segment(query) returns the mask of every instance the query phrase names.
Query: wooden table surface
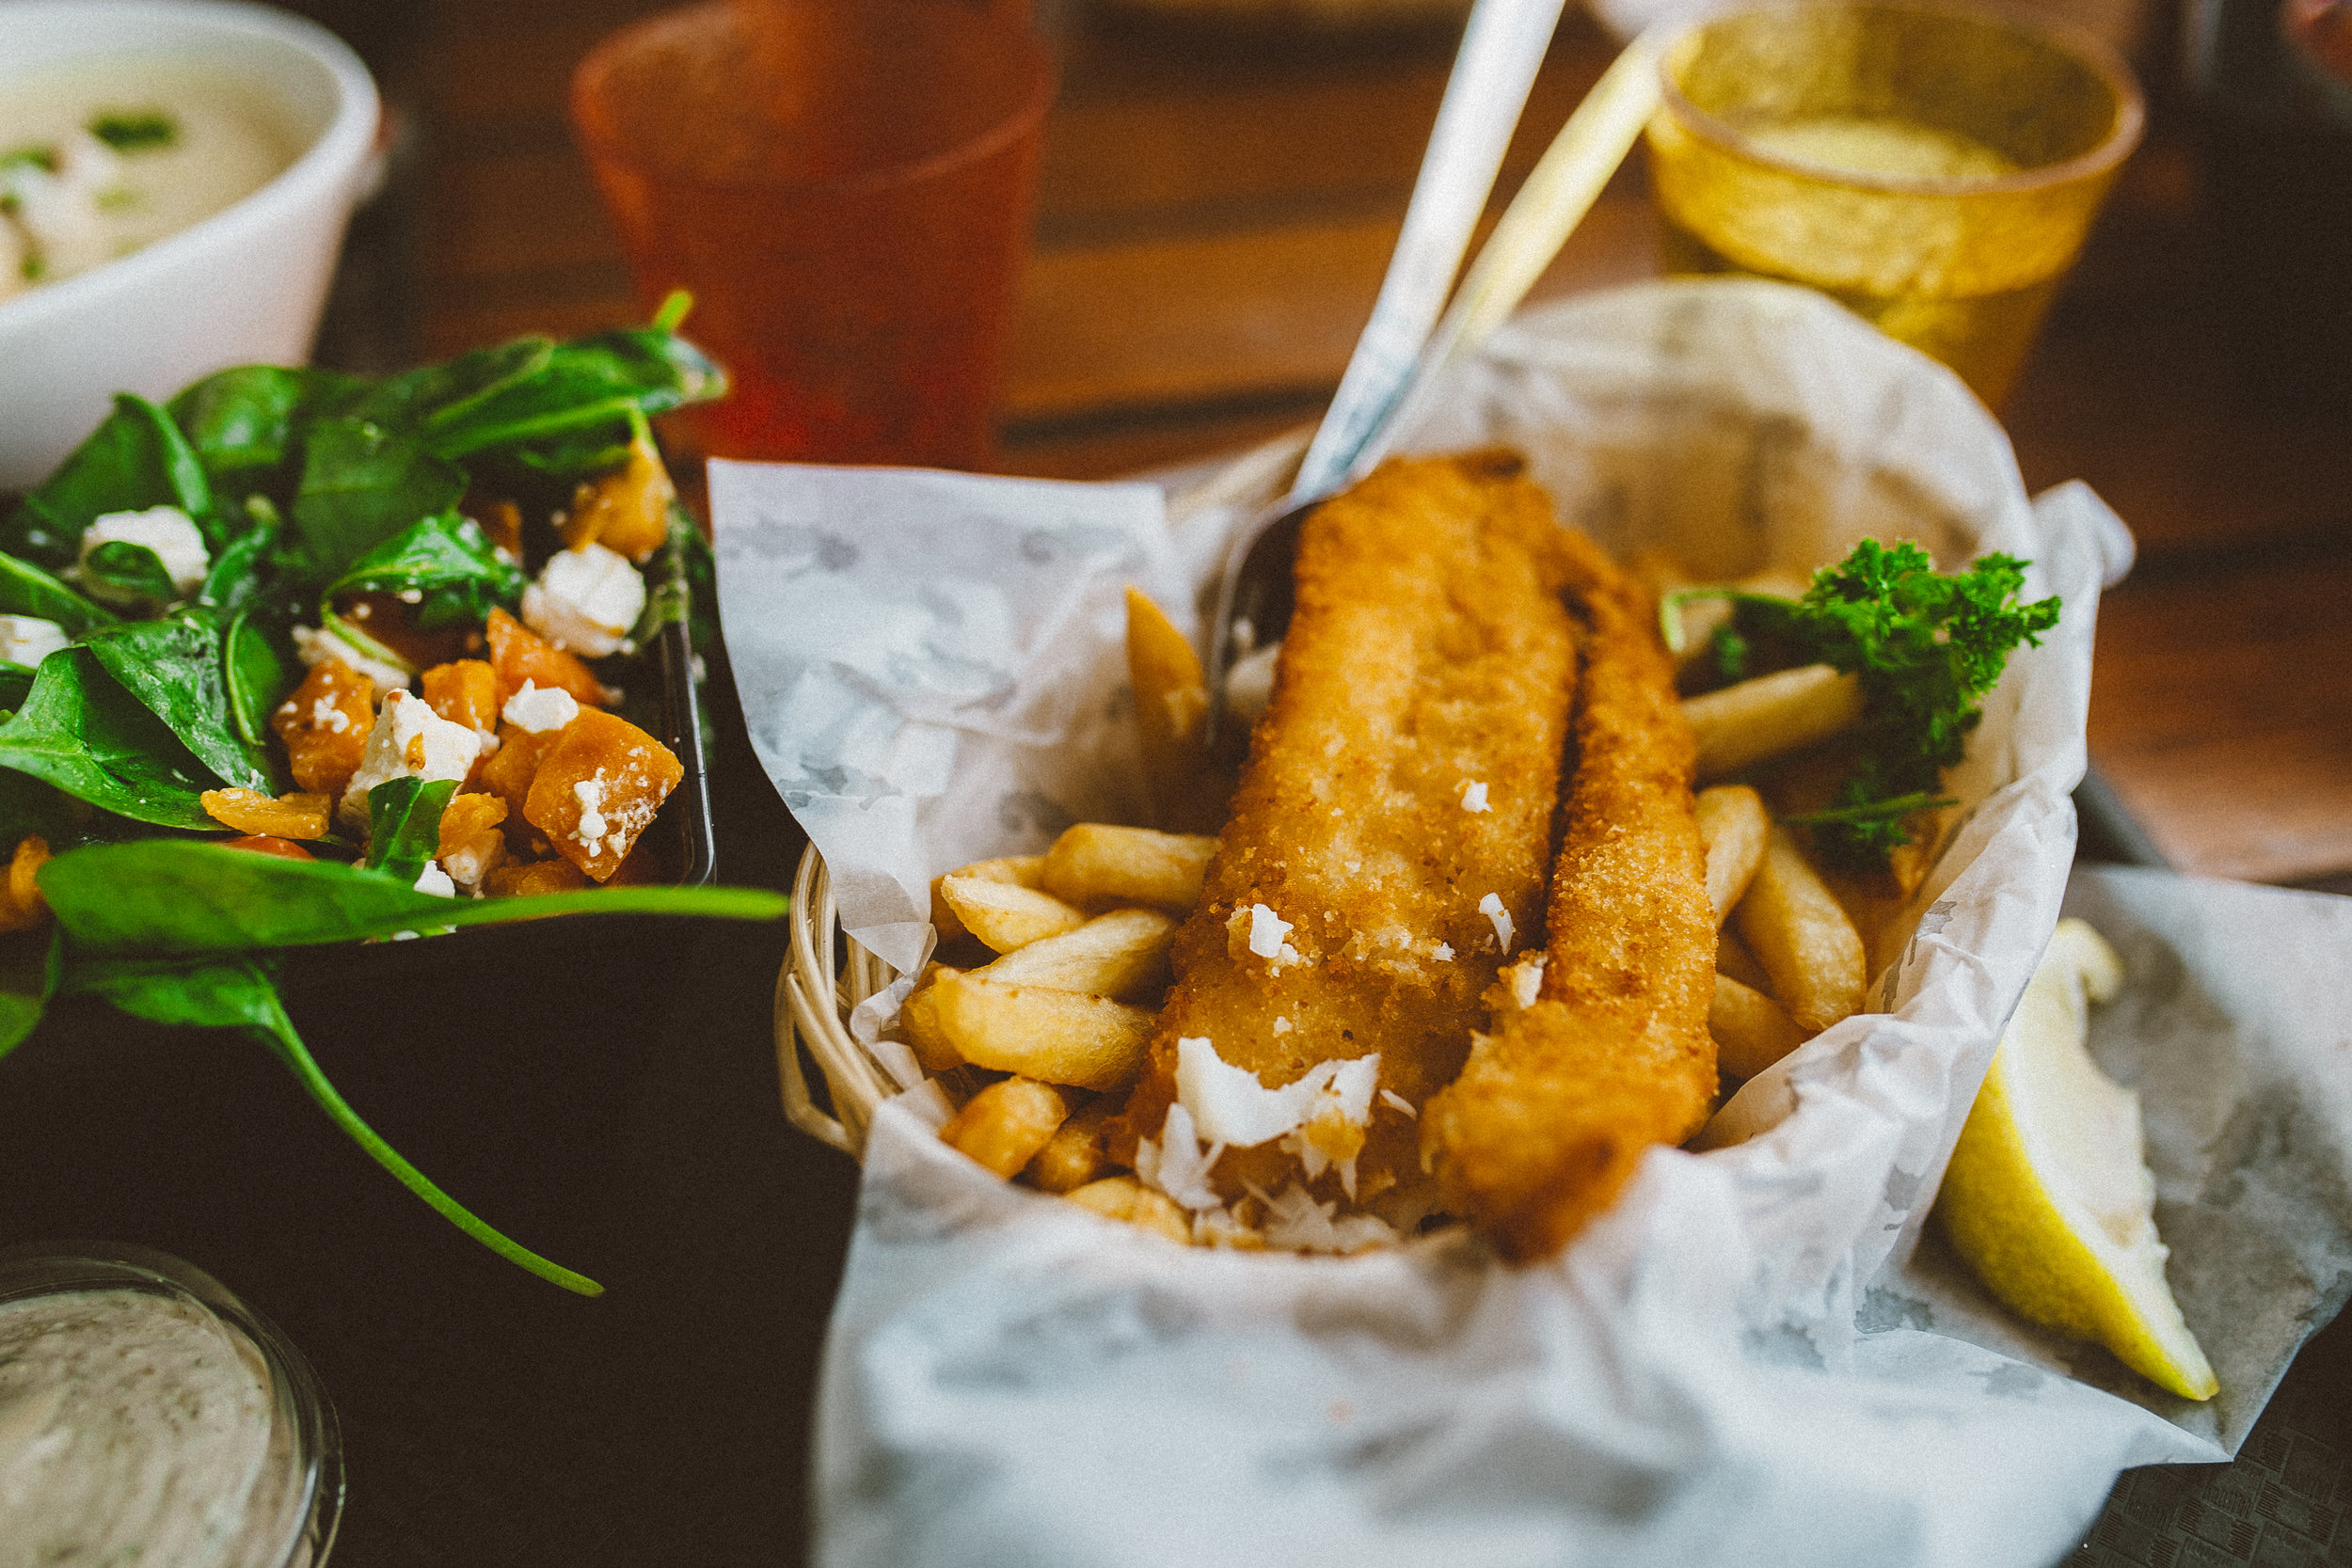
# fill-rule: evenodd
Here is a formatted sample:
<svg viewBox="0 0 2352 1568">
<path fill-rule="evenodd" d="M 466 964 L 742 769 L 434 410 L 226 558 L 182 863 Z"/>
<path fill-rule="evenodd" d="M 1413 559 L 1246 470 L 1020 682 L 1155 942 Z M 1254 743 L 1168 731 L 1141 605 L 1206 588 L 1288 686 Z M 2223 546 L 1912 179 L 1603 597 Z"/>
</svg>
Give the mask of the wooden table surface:
<svg viewBox="0 0 2352 1568">
<path fill-rule="evenodd" d="M 1224 451 L 1312 420 L 1330 392 L 1377 291 L 1450 64 L 1452 38 L 1430 30 L 1367 40 L 1198 35 L 1049 0 L 1038 18 L 1063 58 L 1063 87 L 1045 135 L 1037 240 L 1025 280 L 1004 417 L 1007 470 L 1089 479 Z M 2199 196 L 2196 161 L 2160 112 L 2155 135 L 2132 165 L 2006 416 L 2029 487 L 2086 479 L 2130 522 L 2142 546 L 2140 571 L 2104 605 L 2090 737 L 2095 763 L 2166 857 L 2185 871 L 2319 884 L 2352 872 L 2352 665 L 2335 652 L 2352 623 L 2352 420 L 2240 410 L 2228 385 L 2228 347 L 2195 298 Z M 628 318 L 635 309 L 615 243 L 563 122 L 567 72 L 595 40 L 646 7 L 636 0 L 437 0 L 408 82 L 420 127 L 418 347 L 438 356 L 524 330 L 574 331 Z M 1539 298 L 1650 276 L 1657 266 L 1651 214 L 1639 167 L 1624 172 L 1536 290 Z M 1504 200 L 1609 55 L 1598 29 L 1572 15 L 1540 76 L 1496 196 Z"/>
</svg>

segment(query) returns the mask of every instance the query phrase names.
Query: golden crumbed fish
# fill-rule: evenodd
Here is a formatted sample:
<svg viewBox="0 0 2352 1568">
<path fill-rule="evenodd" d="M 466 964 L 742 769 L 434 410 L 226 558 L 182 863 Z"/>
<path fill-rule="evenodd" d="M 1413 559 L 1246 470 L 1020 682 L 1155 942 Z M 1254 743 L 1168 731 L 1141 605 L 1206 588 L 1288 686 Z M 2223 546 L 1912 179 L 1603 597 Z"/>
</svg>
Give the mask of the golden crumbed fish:
<svg viewBox="0 0 2352 1568">
<path fill-rule="evenodd" d="M 1278 1089 L 1325 1063 L 1380 1056 L 1367 1126 L 1325 1116 L 1296 1136 L 1225 1149 L 1209 1182 L 1230 1200 L 1250 1180 L 1271 1194 L 1298 1179 L 1324 1198 L 1342 1196 L 1349 1176 L 1360 1199 L 1423 1179 L 1413 1114 L 1458 1071 L 1503 955 L 1502 929 L 1524 945 L 1540 919 L 1569 713 L 1577 630 L 1560 596 L 1570 564 L 1549 499 L 1511 453 L 1391 462 L 1310 516 L 1297 549 L 1295 606 L 1271 695 L 1207 876 L 1204 897 L 1174 945 L 1175 983 L 1114 1148 L 1160 1137 L 1176 1093 L 1180 1040 L 1205 1037 L 1221 1059 Z"/>
<path fill-rule="evenodd" d="M 1691 793 L 1695 744 L 1676 703 L 1673 668 L 1640 590 L 1580 536 L 1565 536 L 1579 562 L 1574 597 L 1587 613 L 1575 734 L 1577 754 L 1549 905 L 1546 960 L 1536 999 L 1522 1007 L 1509 984 L 1497 987 L 1491 1032 L 1477 1037 L 1459 1079 L 1427 1105 L 1421 1132 L 1451 1211 L 1470 1218 L 1519 1259 L 1552 1254 L 1613 1201 L 1649 1146 L 1684 1141 L 1705 1122 L 1716 1085 L 1715 1049 L 1707 1028 L 1717 940 Z"/>
</svg>

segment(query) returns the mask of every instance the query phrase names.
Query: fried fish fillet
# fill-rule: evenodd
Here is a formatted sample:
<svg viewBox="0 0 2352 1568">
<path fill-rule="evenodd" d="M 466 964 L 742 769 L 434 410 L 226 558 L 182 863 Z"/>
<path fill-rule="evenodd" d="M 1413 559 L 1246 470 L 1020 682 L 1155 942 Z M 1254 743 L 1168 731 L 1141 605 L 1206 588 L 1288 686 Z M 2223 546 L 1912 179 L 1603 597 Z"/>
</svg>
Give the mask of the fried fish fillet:
<svg viewBox="0 0 2352 1568">
<path fill-rule="evenodd" d="M 1389 463 L 1307 520 L 1297 554 L 1295 606 L 1275 681 L 1198 908 L 1174 944 L 1175 983 L 1120 1130 L 1124 1148 L 1161 1134 L 1175 1090 L 1180 1039 L 1205 1037 L 1222 1059 L 1279 1088 L 1322 1064 L 1378 1053 L 1377 1087 L 1415 1111 L 1458 1070 L 1503 954 L 1490 903 L 1522 942 L 1539 919 L 1570 708 L 1576 628 L 1560 596 L 1570 565 L 1548 499 L 1507 452 Z M 1367 1128 L 1322 1122 L 1306 1130 L 1333 1168 L 1310 1180 L 1294 1139 L 1226 1150 L 1209 1179 L 1230 1199 L 1252 1180 L 1270 1194 L 1299 1179 L 1325 1198 L 1342 1196 L 1347 1170 L 1361 1199 L 1423 1178 L 1412 1116 L 1375 1095 Z"/>
<path fill-rule="evenodd" d="M 1715 1048 L 1708 1030 L 1716 936 L 1691 796 L 1695 745 L 1677 705 L 1672 665 L 1640 589 L 1580 536 L 1567 535 L 1587 625 L 1575 727 L 1576 757 L 1549 906 L 1546 961 L 1536 1000 L 1521 1008 L 1508 985 L 1496 988 L 1491 1031 L 1476 1037 L 1459 1079 L 1427 1104 L 1421 1131 L 1451 1211 L 1470 1217 L 1519 1259 L 1552 1254 L 1613 1200 L 1648 1146 L 1684 1141 L 1705 1122 L 1716 1085 Z"/>
</svg>

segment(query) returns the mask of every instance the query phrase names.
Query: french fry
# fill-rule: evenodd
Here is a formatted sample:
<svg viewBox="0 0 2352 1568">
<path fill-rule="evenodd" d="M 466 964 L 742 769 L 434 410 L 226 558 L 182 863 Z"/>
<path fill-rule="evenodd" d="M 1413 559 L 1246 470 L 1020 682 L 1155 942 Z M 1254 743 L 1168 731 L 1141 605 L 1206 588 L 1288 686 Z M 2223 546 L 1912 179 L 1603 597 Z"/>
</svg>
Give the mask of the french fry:
<svg viewBox="0 0 2352 1568">
<path fill-rule="evenodd" d="M 940 1138 L 1004 1179 L 1010 1179 L 1044 1148 L 1069 1115 L 1070 1103 L 1061 1089 L 1017 1075 L 992 1085 L 978 1092 L 939 1130 Z"/>
<path fill-rule="evenodd" d="M 1782 1007 L 1769 996 L 1718 972 L 1708 1019 L 1708 1029 L 1717 1046 L 1719 1067 L 1724 1074 L 1743 1079 L 1754 1077 L 1801 1044 L 1805 1037 Z"/>
<path fill-rule="evenodd" d="M 917 985 L 901 1006 L 898 1030 L 925 1070 L 931 1073 L 945 1072 L 961 1064 L 961 1059 L 938 1027 L 936 984 L 963 973 L 959 969 L 935 963 L 928 966 Z"/>
<path fill-rule="evenodd" d="M 1207 864 L 1216 841 L 1205 835 L 1167 833 L 1146 829 L 1088 823 L 1073 826 L 1061 834 L 1046 855 L 1041 885 L 1048 893 L 1078 905 L 1143 904 L 1179 914 L 1187 913 L 1199 903 Z"/>
<path fill-rule="evenodd" d="M 1104 1123 L 1120 1108 L 1115 1097 L 1099 1097 L 1070 1114 L 1023 1171 L 1028 1183 L 1046 1193 L 1068 1194 L 1100 1179 L 1110 1169 L 1104 1145 Z"/>
<path fill-rule="evenodd" d="M 1156 820 L 1169 828 L 1215 830 L 1222 818 L 1232 786 L 1206 748 L 1206 725 L 1209 699 L 1205 672 L 1193 646 L 1149 596 L 1131 585 L 1127 590 L 1127 661 L 1136 701 L 1137 738 Z"/>
<path fill-rule="evenodd" d="M 1680 707 L 1692 727 L 1698 745 L 1697 773 L 1701 780 L 1729 776 L 1768 758 L 1820 743 L 1851 725 L 1862 714 L 1865 698 L 1858 678 L 1825 665 L 1811 665 L 1768 674 L 1683 701 Z"/>
<path fill-rule="evenodd" d="M 1044 857 L 1033 855 L 993 859 L 976 863 L 946 874 L 1034 888 L 1041 886 Z M 943 896 L 944 875 L 931 882 L 930 916 L 942 944 L 971 935 Z"/>
<path fill-rule="evenodd" d="M 1166 988 L 1170 978 L 1168 954 L 1177 925 L 1171 917 L 1153 909 L 1125 909 L 1105 912 L 1077 928 L 1028 943 L 973 972 L 977 978 L 1088 992 L 1132 1002 Z"/>
<path fill-rule="evenodd" d="M 1743 785 L 1725 785 L 1700 791 L 1694 800 L 1696 822 L 1706 852 L 1708 891 L 1719 929 L 1740 901 L 1763 858 L 1771 829 L 1770 817 L 1756 790 Z"/>
<path fill-rule="evenodd" d="M 942 981 L 933 990 L 939 1032 L 964 1061 L 980 1067 L 1020 1074 L 1045 1082 L 1104 1091 L 1125 1087 L 1140 1073 L 1156 1017 L 1152 1011 L 1094 995 L 1040 987 L 1004 984 L 968 974 Z"/>
<path fill-rule="evenodd" d="M 1043 891 L 1016 884 L 952 874 L 940 879 L 940 895 L 964 929 L 993 950 L 1004 954 L 1039 940 L 1074 929 L 1088 922 L 1086 912 Z"/>
<path fill-rule="evenodd" d="M 1807 862 L 1787 828 L 1772 827 L 1764 858 L 1735 914 L 1740 935 L 1772 981 L 1772 991 L 1799 1028 L 1810 1036 L 1858 1011 L 1867 983 L 1865 946 L 1852 922 Z"/>
<path fill-rule="evenodd" d="M 1190 1227 L 1182 1210 L 1170 1199 L 1130 1176 L 1119 1176 L 1097 1180 L 1065 1194 L 1067 1199 L 1104 1216 L 1156 1232 L 1181 1243 L 1190 1244 Z"/>
<path fill-rule="evenodd" d="M 1761 966 L 1735 930 L 1728 927 L 1719 932 L 1716 966 L 1718 973 L 1728 975 L 1753 990 L 1770 996 L 1772 982 Z"/>
</svg>

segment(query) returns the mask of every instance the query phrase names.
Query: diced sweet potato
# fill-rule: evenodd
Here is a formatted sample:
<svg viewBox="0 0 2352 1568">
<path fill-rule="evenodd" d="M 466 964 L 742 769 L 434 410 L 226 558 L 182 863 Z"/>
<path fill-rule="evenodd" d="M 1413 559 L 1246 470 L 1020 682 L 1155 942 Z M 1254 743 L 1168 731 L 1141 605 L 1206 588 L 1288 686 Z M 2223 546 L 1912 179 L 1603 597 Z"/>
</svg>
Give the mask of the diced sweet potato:
<svg viewBox="0 0 2352 1568">
<path fill-rule="evenodd" d="M 561 688 L 585 706 L 601 706 L 605 699 L 602 685 L 583 661 L 532 631 L 502 609 L 492 609 L 485 626 L 498 684 L 497 696 L 501 706 L 529 681 L 543 689 Z"/>
<path fill-rule="evenodd" d="M 662 884 L 670 879 L 660 860 L 647 842 L 641 840 L 630 848 L 612 876 L 606 879 L 606 886 L 651 886 Z"/>
<path fill-rule="evenodd" d="M 626 467 L 578 486 L 567 515 L 560 523 L 564 548 L 577 549 L 586 543 L 597 543 L 641 563 L 666 539 L 669 507 L 675 492 L 659 453 L 649 438 L 642 435 L 633 441 Z"/>
<path fill-rule="evenodd" d="M 294 694 L 274 712 L 270 725 L 287 750 L 292 773 L 302 792 L 341 799 L 360 765 L 374 721 L 373 685 L 368 676 L 331 657 L 314 665 Z"/>
<path fill-rule="evenodd" d="M 46 841 L 39 835 L 28 834 L 18 842 L 4 880 L 0 880 L 0 933 L 32 929 L 47 923 L 50 911 L 37 884 L 38 870 L 52 856 Z"/>
<path fill-rule="evenodd" d="M 318 839 L 327 832 L 334 800 L 325 794 L 294 793 L 276 798 L 250 789 L 231 788 L 204 791 L 200 799 L 206 813 L 222 825 L 245 834 L 275 836 L 291 840 Z"/>
<path fill-rule="evenodd" d="M 504 721 L 499 726 L 499 749 L 479 766 L 472 779 L 475 785 L 504 801 L 510 838 L 523 824 L 524 808 L 542 759 L 560 737 L 562 731 L 531 732 Z"/>
<path fill-rule="evenodd" d="M 588 878 L 567 861 L 558 859 L 519 864 L 511 863 L 493 868 L 485 878 L 485 892 L 493 896 L 526 896 L 580 890 L 590 885 Z"/>
<path fill-rule="evenodd" d="M 422 696 L 433 711 L 444 720 L 474 729 L 481 736 L 494 736 L 499 729 L 501 703 L 497 676 L 490 663 L 476 659 L 462 659 L 427 668 L 421 676 Z"/>
<path fill-rule="evenodd" d="M 493 794 L 474 793 L 454 796 L 440 818 L 437 859 L 453 880 L 467 891 L 481 887 L 488 874 L 506 861 L 508 848 L 499 825 L 507 817 L 507 802 Z"/>
<path fill-rule="evenodd" d="M 667 747 L 626 720 L 593 709 L 585 709 L 564 730 L 538 767 L 521 815 L 546 836 L 559 853 L 599 883 L 610 879 L 683 774 L 682 766 Z"/>
<path fill-rule="evenodd" d="M 311 861 L 317 858 L 300 844 L 274 835 L 249 835 L 221 842 L 221 847 L 296 861 Z"/>
<path fill-rule="evenodd" d="M 458 504 L 460 512 L 478 525 L 487 539 L 518 562 L 523 557 L 521 512 L 516 503 L 509 499 L 495 499 L 469 494 Z"/>
</svg>

